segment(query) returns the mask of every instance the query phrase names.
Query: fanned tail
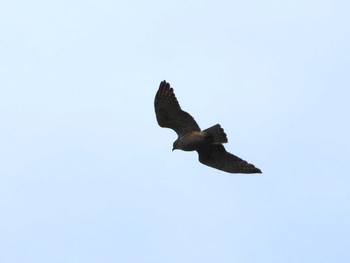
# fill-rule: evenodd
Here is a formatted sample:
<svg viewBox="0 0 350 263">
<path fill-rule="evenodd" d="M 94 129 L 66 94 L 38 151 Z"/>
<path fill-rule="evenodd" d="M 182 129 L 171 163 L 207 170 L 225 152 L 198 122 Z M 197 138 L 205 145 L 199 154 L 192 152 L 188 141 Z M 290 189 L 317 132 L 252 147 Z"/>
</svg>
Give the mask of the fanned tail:
<svg viewBox="0 0 350 263">
<path fill-rule="evenodd" d="M 220 124 L 216 124 L 216 125 L 202 131 L 203 135 L 207 138 L 208 138 L 208 141 L 213 144 L 218 144 L 227 143 L 228 141 L 227 136 L 223 129 L 224 128 L 221 128 Z"/>
</svg>

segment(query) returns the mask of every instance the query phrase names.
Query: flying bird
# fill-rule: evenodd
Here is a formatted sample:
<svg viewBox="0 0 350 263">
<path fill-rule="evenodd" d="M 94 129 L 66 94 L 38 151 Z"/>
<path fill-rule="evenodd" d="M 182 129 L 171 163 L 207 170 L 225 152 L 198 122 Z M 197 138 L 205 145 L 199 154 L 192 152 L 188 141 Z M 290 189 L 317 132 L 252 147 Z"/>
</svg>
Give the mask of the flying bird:
<svg viewBox="0 0 350 263">
<path fill-rule="evenodd" d="M 162 81 L 156 94 L 154 103 L 156 116 L 159 126 L 173 129 L 177 133 L 178 137 L 173 144 L 173 150 L 178 149 L 185 151 L 197 151 L 199 156 L 199 160 L 202 164 L 230 173 L 242 173 L 246 174 L 257 173 L 261 173 L 261 170 L 257 168 L 253 165 L 226 151 L 222 144 L 228 142 L 226 134 L 219 124 L 217 124 L 209 128 L 202 131 L 192 116 L 188 113 L 182 110 L 169 83 Z"/>
</svg>

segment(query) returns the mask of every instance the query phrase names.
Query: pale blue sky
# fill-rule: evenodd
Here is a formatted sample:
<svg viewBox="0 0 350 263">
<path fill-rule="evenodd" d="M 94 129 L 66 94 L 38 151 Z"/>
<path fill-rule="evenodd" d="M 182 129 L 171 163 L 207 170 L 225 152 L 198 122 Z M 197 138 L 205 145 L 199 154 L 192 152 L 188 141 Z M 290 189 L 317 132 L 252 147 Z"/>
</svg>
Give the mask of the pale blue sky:
<svg viewBox="0 0 350 263">
<path fill-rule="evenodd" d="M 276 262 L 350 262 L 350 171 L 349 167 L 350 35 L 349 2 L 333 0 L 257 1 L 33 1 L 5 1 L 0 6 L 0 262 L 31 262 L 235 262 L 239 263 Z M 263 171 L 262 175 L 232 175 L 201 165 L 197 160 L 197 154 L 170 150 L 177 134 L 156 124 L 153 106 L 154 96 L 162 79 L 171 83 L 183 109 L 191 113 L 203 129 L 220 122 L 228 135 L 227 150 L 254 164 Z"/>
</svg>

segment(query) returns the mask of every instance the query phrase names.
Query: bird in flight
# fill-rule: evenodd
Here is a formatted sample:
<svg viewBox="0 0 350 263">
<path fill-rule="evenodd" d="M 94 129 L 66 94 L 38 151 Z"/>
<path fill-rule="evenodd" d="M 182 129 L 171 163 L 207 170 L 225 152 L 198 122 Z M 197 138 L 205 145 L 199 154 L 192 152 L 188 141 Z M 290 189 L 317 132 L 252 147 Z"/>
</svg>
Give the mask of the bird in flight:
<svg viewBox="0 0 350 263">
<path fill-rule="evenodd" d="M 261 173 L 261 170 L 257 168 L 253 165 L 226 151 L 222 144 L 228 142 L 226 134 L 219 124 L 217 124 L 209 128 L 202 131 L 192 116 L 188 113 L 182 110 L 169 83 L 162 81 L 156 94 L 154 103 L 156 116 L 159 126 L 173 129 L 177 133 L 178 137 L 176 141 L 173 144 L 173 150 L 178 149 L 186 151 L 197 151 L 199 156 L 199 160 L 202 164 L 230 173 L 242 173 L 246 174 L 257 173 Z"/>
</svg>

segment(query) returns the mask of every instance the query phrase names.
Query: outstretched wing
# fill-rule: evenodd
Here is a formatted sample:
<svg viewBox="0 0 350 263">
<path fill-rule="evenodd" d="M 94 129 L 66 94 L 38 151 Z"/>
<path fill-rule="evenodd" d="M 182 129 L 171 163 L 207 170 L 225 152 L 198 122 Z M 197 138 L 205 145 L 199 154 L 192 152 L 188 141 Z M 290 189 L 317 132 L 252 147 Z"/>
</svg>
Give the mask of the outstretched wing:
<svg viewBox="0 0 350 263">
<path fill-rule="evenodd" d="M 243 173 L 247 174 L 254 173 L 261 173 L 261 170 L 257 168 L 253 165 L 226 151 L 223 145 L 209 145 L 197 150 L 199 156 L 199 160 L 202 164 L 224 171 L 231 173 Z"/>
<path fill-rule="evenodd" d="M 158 90 L 156 94 L 154 103 L 156 116 L 158 123 L 161 127 L 165 127 L 173 129 L 179 136 L 187 133 L 190 131 L 201 131 L 198 125 L 192 116 L 186 112 L 182 110 L 176 98 L 172 88 L 170 86 L 166 81 L 162 81 Z"/>
</svg>

